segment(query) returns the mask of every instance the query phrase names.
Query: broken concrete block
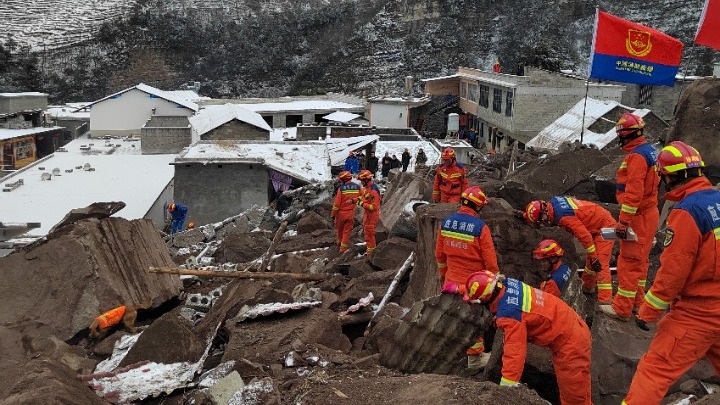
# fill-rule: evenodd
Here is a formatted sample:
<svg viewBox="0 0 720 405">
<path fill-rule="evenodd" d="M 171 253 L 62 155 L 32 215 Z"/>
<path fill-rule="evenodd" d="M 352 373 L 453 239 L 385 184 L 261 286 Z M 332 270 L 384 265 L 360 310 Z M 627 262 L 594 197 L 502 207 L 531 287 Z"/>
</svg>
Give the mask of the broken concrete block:
<svg viewBox="0 0 720 405">
<path fill-rule="evenodd" d="M 186 299 L 185 306 L 202 312 L 207 312 L 212 306 L 216 297 L 210 295 L 200 294 L 188 294 Z"/>
<path fill-rule="evenodd" d="M 317 230 L 332 229 L 330 224 L 327 219 L 321 216 L 313 211 L 307 211 L 297 223 L 297 231 L 298 235 L 307 234 L 311 233 Z"/>
<path fill-rule="evenodd" d="M 191 229 L 176 234 L 171 238 L 172 246 L 179 248 L 188 248 L 194 245 L 197 245 L 205 240 L 205 234 L 199 229 Z"/>
<path fill-rule="evenodd" d="M 374 252 L 370 257 L 370 261 L 372 265 L 382 270 L 397 269 L 402 265 L 410 253 L 414 251 L 416 243 L 400 237 L 393 237 L 378 244 Z"/>
<path fill-rule="evenodd" d="M 235 393 L 242 390 L 245 385 L 242 379 L 237 371 L 234 371 L 220 379 L 208 389 L 208 394 L 211 400 L 214 405 L 227 405 Z"/>
<path fill-rule="evenodd" d="M 233 359 L 232 361 L 225 362 L 220 364 L 214 368 L 200 375 L 198 379 L 198 387 L 202 388 L 206 388 L 211 387 L 217 383 L 221 379 L 228 375 L 233 369 L 236 363 Z"/>
</svg>

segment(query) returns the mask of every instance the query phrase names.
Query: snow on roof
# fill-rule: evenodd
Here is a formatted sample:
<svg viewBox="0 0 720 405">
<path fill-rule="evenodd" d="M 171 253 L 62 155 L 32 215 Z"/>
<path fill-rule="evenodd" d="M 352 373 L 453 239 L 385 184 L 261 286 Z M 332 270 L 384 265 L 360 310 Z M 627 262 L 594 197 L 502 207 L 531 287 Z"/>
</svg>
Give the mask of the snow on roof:
<svg viewBox="0 0 720 405">
<path fill-rule="evenodd" d="M 321 117 L 329 121 L 333 121 L 338 122 L 347 123 L 353 120 L 361 117 L 361 115 L 348 112 L 337 111 Z"/>
<path fill-rule="evenodd" d="M 583 144 L 593 144 L 602 149 L 616 138 L 614 127 L 605 133 L 596 133 L 589 130 L 590 126 L 616 107 L 622 107 L 642 117 L 651 111 L 647 109 L 634 109 L 611 100 L 599 100 L 588 97 L 586 107 L 583 98 L 567 112 L 541 131 L 526 144 L 529 147 L 536 147 L 550 149 L 557 149 L 564 142 L 573 142 L 580 139 L 580 135 L 583 125 L 583 109 L 585 109 Z"/>
<path fill-rule="evenodd" d="M 285 139 L 297 139 L 297 127 L 290 127 L 288 128 L 272 128 L 270 135 L 270 141 L 282 141 Z"/>
<path fill-rule="evenodd" d="M 238 104 L 249 110 L 260 113 L 265 112 L 296 111 L 307 111 L 311 110 L 328 111 L 347 109 L 351 110 L 364 109 L 363 106 L 357 105 L 331 100 L 297 100 L 299 101 L 280 102 L 270 103 Z"/>
<path fill-rule="evenodd" d="M 324 144 L 327 148 L 330 159 L 330 164 L 333 166 L 343 165 L 350 152 L 361 148 L 366 145 L 379 139 L 379 135 L 365 135 L 367 136 L 362 136 L 346 138 L 330 138 L 323 140 L 313 141 L 309 141 L 309 143 L 316 144 Z"/>
<path fill-rule="evenodd" d="M 42 96 L 47 97 L 48 95 L 47 93 L 35 92 L 21 92 L 17 93 L 0 93 L 0 97 L 8 98 L 11 97 L 17 97 L 36 96 Z"/>
<path fill-rule="evenodd" d="M 212 162 L 257 163 L 300 180 L 308 182 L 331 180 L 331 176 L 326 149 L 306 142 L 237 141 L 201 141 L 192 145 L 175 159 L 175 163 L 190 162 L 197 162 L 208 163 Z"/>
<path fill-rule="evenodd" d="M 79 112 L 78 109 L 82 108 L 88 103 L 72 103 L 77 105 L 69 104 L 62 106 L 49 106 L 46 110 L 47 114 L 54 118 L 78 119 L 85 120 L 90 120 L 90 112 L 85 110 Z"/>
<path fill-rule="evenodd" d="M 200 100 L 209 99 L 209 97 L 203 97 L 199 95 L 199 94 L 192 90 L 174 90 L 172 91 L 165 91 L 165 93 L 169 95 L 186 101 L 193 102 Z"/>
<path fill-rule="evenodd" d="M 201 109 L 199 113 L 194 116 L 189 118 L 190 122 L 200 136 L 226 123 L 236 119 L 270 132 L 272 129 L 260 115 L 239 105 L 229 104 L 223 105 L 212 105 Z"/>
<path fill-rule="evenodd" d="M 199 107 L 194 102 L 188 101 L 170 91 L 164 91 L 142 83 L 105 97 L 101 99 L 88 104 L 81 108 L 85 108 L 114 97 L 134 89 L 139 90 L 148 94 L 153 95 L 166 100 L 195 111 L 198 111 Z"/>
<path fill-rule="evenodd" d="M 453 74 L 453 75 L 437 77 L 429 78 L 420 80 L 423 82 L 426 82 L 439 80 L 443 80 L 455 78 L 459 78 L 460 77 L 459 74 Z"/>
<path fill-rule="evenodd" d="M 26 136 L 39 134 L 56 130 L 62 129 L 64 127 L 54 126 L 52 127 L 37 127 L 22 129 L 10 129 L 0 128 L 0 140 L 4 140 L 16 138 Z"/>
<path fill-rule="evenodd" d="M 376 155 L 381 161 L 386 151 L 391 158 L 395 154 L 399 160 L 406 147 L 411 155 L 411 160 L 408 167 L 408 171 L 414 172 L 416 155 L 419 149 L 423 149 L 427 159 L 426 165 L 431 165 L 439 163 L 440 153 L 432 143 L 427 141 L 378 141 L 375 148 Z"/>
<path fill-rule="evenodd" d="M 0 193 L 0 222 L 40 222 L 42 227 L 30 231 L 28 235 L 43 236 L 71 210 L 85 207 L 95 202 L 106 201 L 123 201 L 127 206 L 115 215 L 129 219 L 143 218 L 174 176 L 174 168 L 170 164 L 176 155 L 141 155 L 139 137 L 132 140 L 110 139 L 108 147 L 105 140 L 81 138 L 73 141 L 64 146 L 67 152 L 58 151 L 1 179 L 0 183 L 5 184 L 22 179 L 24 184 L 11 192 Z M 51 173 L 55 167 L 60 169 L 60 176 L 54 176 L 48 181 L 41 180 L 42 173 Z M 76 167 L 90 164 L 94 171 L 86 171 Z M 88 146 L 92 143 L 89 150 L 81 150 L 82 145 Z M 65 171 L 72 169 L 70 174 Z"/>
<path fill-rule="evenodd" d="M 443 148 L 449 147 L 454 148 L 473 148 L 470 144 L 464 140 L 458 139 L 435 139 L 436 144 L 440 147 Z"/>
</svg>

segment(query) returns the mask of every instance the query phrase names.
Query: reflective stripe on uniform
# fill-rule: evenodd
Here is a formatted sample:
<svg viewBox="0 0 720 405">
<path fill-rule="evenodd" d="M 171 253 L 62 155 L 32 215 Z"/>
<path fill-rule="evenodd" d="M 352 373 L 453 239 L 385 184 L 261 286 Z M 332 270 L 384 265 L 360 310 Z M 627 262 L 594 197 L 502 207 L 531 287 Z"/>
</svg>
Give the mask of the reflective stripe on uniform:
<svg viewBox="0 0 720 405">
<path fill-rule="evenodd" d="M 653 307 L 659 310 L 664 310 L 668 308 L 670 304 L 670 303 L 666 301 L 659 298 L 652 293 L 652 291 L 648 291 L 648 292 L 645 296 L 645 301 Z"/>
<path fill-rule="evenodd" d="M 633 207 L 628 205 L 622 204 L 621 209 L 621 211 L 630 214 L 636 214 L 638 208 L 637 207 Z"/>
<path fill-rule="evenodd" d="M 623 297 L 630 298 L 634 298 L 636 294 L 636 292 L 634 291 L 629 291 L 618 288 L 617 294 Z"/>
<path fill-rule="evenodd" d="M 627 167 L 627 162 L 625 161 L 623 161 L 620 166 L 620 169 L 626 169 Z"/>
<path fill-rule="evenodd" d="M 507 379 L 504 377 L 502 377 L 500 381 L 500 386 L 514 386 L 519 382 L 511 380 Z"/>
<path fill-rule="evenodd" d="M 600 290 L 612 290 L 612 284 L 610 283 L 606 284 L 597 284 L 597 288 Z"/>
<path fill-rule="evenodd" d="M 596 272 L 591 269 L 587 267 L 584 268 L 584 273 L 585 273 L 592 276 L 592 275 L 596 275 Z"/>
<path fill-rule="evenodd" d="M 594 244 L 586 248 L 585 249 L 587 253 L 592 253 L 596 251 L 596 248 Z"/>
<path fill-rule="evenodd" d="M 359 194 L 360 192 L 359 190 L 355 190 L 350 189 L 348 190 L 344 190 L 340 192 L 343 194 Z"/>
<path fill-rule="evenodd" d="M 451 231 L 447 230 L 441 230 L 441 235 L 447 237 L 460 240 L 473 242 L 475 236 L 466 234 Z"/>
<path fill-rule="evenodd" d="M 463 174 L 461 173 L 455 173 L 451 175 L 450 174 L 450 178 L 457 178 L 462 177 Z"/>
<path fill-rule="evenodd" d="M 438 262 L 437 265 L 438 268 L 442 268 L 447 267 L 447 264 L 446 263 L 442 263 Z"/>
<path fill-rule="evenodd" d="M 469 349 L 473 350 L 482 351 L 480 350 L 484 351 L 484 341 L 479 341 L 472 345 Z"/>
<path fill-rule="evenodd" d="M 530 313 L 532 305 L 532 288 L 528 285 L 523 283 L 522 285 L 523 291 L 523 296 L 522 311 L 526 313 Z"/>
<path fill-rule="evenodd" d="M 638 286 L 644 288 L 646 285 L 646 280 L 642 279 L 644 280 L 638 280 Z"/>
<path fill-rule="evenodd" d="M 445 178 L 449 177 L 448 176 L 446 173 L 442 172 L 440 172 L 441 177 Z"/>
<path fill-rule="evenodd" d="M 720 228 L 714 228 L 713 230 L 715 238 L 715 240 L 720 240 Z"/>
</svg>

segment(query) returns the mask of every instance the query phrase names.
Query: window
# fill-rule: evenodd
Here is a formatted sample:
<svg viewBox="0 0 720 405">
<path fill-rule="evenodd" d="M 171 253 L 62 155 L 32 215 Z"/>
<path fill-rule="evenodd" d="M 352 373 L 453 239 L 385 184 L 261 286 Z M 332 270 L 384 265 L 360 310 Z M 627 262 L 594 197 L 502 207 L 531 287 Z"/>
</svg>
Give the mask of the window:
<svg viewBox="0 0 720 405">
<path fill-rule="evenodd" d="M 489 87 L 484 85 L 480 85 L 479 88 L 479 105 L 485 108 L 489 107 Z"/>
<path fill-rule="evenodd" d="M 470 84 L 469 87 L 469 100 L 473 102 L 477 102 L 477 95 L 478 85 L 476 84 Z"/>
<path fill-rule="evenodd" d="M 467 99 L 467 83 L 463 82 L 461 82 L 460 87 L 460 97 L 464 99 Z"/>
<path fill-rule="evenodd" d="M 505 115 L 508 117 L 512 117 L 513 99 L 514 94 L 512 90 L 508 90 L 506 94 L 506 98 Z"/>
<path fill-rule="evenodd" d="M 502 90 L 500 89 L 493 89 L 493 111 L 499 113 L 503 112 L 502 111 Z"/>
<path fill-rule="evenodd" d="M 652 86 L 648 85 L 642 85 L 640 86 L 639 87 L 639 105 L 644 105 L 648 106 L 651 105 L 652 101 Z"/>
</svg>

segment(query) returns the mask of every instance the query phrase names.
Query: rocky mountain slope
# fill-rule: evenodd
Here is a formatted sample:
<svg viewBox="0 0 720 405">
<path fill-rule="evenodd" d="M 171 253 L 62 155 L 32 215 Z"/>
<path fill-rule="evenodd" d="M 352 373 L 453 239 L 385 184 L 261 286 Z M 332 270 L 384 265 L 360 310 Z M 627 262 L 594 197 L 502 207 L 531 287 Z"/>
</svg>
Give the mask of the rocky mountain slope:
<svg viewBox="0 0 720 405">
<path fill-rule="evenodd" d="M 66 1 L 64 6 L 33 11 L 56 17 L 33 20 L 38 24 L 25 26 L 6 15 L 18 16 L 25 12 L 11 1 L 0 7 L 0 32 L 10 32 L 18 43 L 35 46 L 47 88 L 55 99 L 92 99 L 140 81 L 166 87 L 177 86 L 188 81 L 200 81 L 201 92 L 212 96 L 264 96 L 341 91 L 370 95 L 401 90 L 404 75 L 422 78 L 453 73 L 459 64 L 488 70 L 498 58 L 505 72 L 514 73 L 524 64 L 554 69 L 569 69 L 586 73 L 595 11 L 593 3 L 577 0 L 542 2 L 470 0 L 365 0 L 307 0 L 303 1 L 215 0 L 139 0 L 112 8 L 115 17 L 108 20 L 109 10 L 94 6 L 93 2 Z M 600 1 L 600 9 L 657 28 L 690 44 L 703 6 L 703 0 L 631 0 L 622 2 Z M 708 74 L 715 51 L 699 46 L 684 56 L 691 73 Z M 52 44 L 52 33 L 75 28 L 84 35 L 67 33 Z M 69 45 L 67 37 L 83 40 Z"/>
</svg>

